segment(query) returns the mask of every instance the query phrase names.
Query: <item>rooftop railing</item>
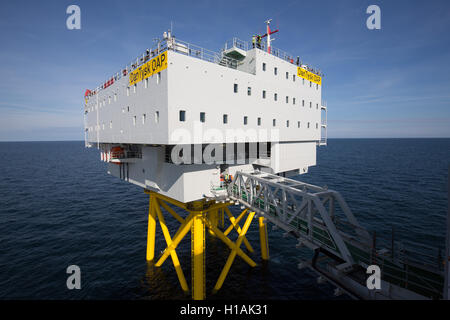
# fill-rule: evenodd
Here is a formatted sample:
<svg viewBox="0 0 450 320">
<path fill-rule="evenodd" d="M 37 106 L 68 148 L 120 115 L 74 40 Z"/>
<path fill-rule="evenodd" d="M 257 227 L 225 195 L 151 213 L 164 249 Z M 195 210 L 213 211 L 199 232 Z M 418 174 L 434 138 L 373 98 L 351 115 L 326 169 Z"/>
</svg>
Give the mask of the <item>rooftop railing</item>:
<svg viewBox="0 0 450 320">
<path fill-rule="evenodd" d="M 220 53 L 210 50 L 205 49 L 201 47 L 172 37 L 161 40 L 151 49 L 147 49 L 145 53 L 137 57 L 109 78 L 92 92 L 91 96 L 108 87 L 129 73 L 135 70 L 148 61 L 163 52 L 170 50 L 203 60 L 236 69 L 238 61 L 224 55 L 224 51 L 230 48 L 235 47 L 247 51 L 253 48 L 253 44 L 235 37 L 225 42 L 224 47 Z M 297 64 L 297 59 L 291 54 L 272 46 L 269 53 L 293 64 Z M 322 76 L 320 72 L 302 62 L 298 61 L 298 65 L 304 67 L 309 71 Z M 259 45 L 255 44 L 256 48 L 267 51 L 267 44 L 262 41 Z"/>
<path fill-rule="evenodd" d="M 168 50 L 172 50 L 189 56 L 235 69 L 237 66 L 237 60 L 224 56 L 223 52 L 218 53 L 184 41 L 173 38 L 169 39 L 164 39 L 160 41 L 151 49 L 147 49 L 147 51 L 133 60 L 109 78 L 101 85 L 94 90 L 92 94 L 93 95 L 106 88 L 138 68 L 151 59 Z"/>
</svg>

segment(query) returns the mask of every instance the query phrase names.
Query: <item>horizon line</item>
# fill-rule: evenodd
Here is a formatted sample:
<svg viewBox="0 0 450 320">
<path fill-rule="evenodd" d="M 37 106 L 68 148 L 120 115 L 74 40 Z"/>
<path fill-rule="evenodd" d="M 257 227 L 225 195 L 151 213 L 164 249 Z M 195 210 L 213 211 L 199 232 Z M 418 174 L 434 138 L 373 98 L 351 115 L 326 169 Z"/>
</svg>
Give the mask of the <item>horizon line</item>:
<svg viewBox="0 0 450 320">
<path fill-rule="evenodd" d="M 346 139 L 348 140 L 353 139 L 368 139 L 366 140 L 375 139 L 450 139 L 450 137 L 440 137 L 436 136 L 438 137 L 341 137 L 327 138 L 327 140 L 331 140 Z M 85 142 L 85 140 L 77 140 L 69 139 L 67 140 L 0 140 L 0 143 L 25 142 Z"/>
</svg>

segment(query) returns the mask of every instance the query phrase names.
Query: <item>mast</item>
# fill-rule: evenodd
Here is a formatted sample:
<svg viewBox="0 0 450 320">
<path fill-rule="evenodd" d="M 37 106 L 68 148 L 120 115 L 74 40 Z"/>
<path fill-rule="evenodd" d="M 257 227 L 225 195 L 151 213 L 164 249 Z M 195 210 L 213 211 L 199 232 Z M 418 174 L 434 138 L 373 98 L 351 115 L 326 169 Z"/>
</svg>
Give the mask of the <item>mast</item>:
<svg viewBox="0 0 450 320">
<path fill-rule="evenodd" d="M 267 52 L 270 53 L 271 53 L 271 40 L 272 42 L 270 35 L 279 31 L 277 28 L 275 31 L 271 31 L 270 28 L 270 23 L 272 19 L 269 19 L 265 21 L 266 25 L 266 34 L 261 37 L 263 38 L 267 36 Z"/>
</svg>

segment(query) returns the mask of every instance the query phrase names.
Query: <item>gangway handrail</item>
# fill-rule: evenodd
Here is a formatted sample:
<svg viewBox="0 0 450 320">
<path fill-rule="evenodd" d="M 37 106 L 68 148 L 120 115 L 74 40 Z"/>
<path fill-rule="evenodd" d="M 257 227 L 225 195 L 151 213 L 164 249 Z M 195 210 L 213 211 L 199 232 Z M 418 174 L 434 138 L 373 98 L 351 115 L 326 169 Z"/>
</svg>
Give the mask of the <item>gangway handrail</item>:
<svg viewBox="0 0 450 320">
<path fill-rule="evenodd" d="M 289 233 L 294 234 L 299 238 L 299 244 L 305 245 L 316 252 L 319 248 L 332 259 L 337 259 L 345 262 L 352 268 L 357 265 L 364 267 L 375 263 L 380 265 L 382 270 L 382 279 L 387 282 L 398 286 L 425 297 L 438 298 L 442 297 L 443 272 L 430 266 L 416 264 L 415 260 L 401 259 L 395 259 L 385 251 L 378 251 L 367 230 L 359 224 L 345 201 L 339 193 L 324 187 L 320 187 L 280 176 L 258 171 L 247 173 L 237 171 L 233 181 L 228 185 L 227 192 L 229 198 L 240 203 Z M 348 227 L 346 231 L 337 226 L 343 221 Z M 340 221 L 342 214 L 346 220 Z M 347 230 L 353 233 L 348 235 Z"/>
</svg>

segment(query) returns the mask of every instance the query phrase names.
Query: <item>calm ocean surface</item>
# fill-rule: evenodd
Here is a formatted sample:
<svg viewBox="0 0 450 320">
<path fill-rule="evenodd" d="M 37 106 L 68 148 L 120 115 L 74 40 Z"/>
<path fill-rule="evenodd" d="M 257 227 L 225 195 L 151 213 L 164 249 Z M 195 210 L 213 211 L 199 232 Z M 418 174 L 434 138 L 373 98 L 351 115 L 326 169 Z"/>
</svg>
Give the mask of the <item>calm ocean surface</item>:
<svg viewBox="0 0 450 320">
<path fill-rule="evenodd" d="M 96 149 L 84 149 L 84 142 L 24 142 L 20 143 L 0 143 L 0 299 L 190 299 L 183 295 L 170 259 L 159 269 L 147 264 L 145 259 L 148 197 L 140 188 L 108 175 Z M 331 139 L 327 147 L 319 147 L 317 167 L 310 168 L 310 172 L 298 178 L 303 181 L 328 187 L 341 192 L 362 225 L 377 232 L 377 236 L 390 238 L 391 228 L 395 227 L 397 238 L 416 241 L 436 247 L 444 247 L 447 204 L 447 177 L 450 160 L 450 139 Z M 253 223 L 248 236 L 255 249 L 253 257 L 259 264 L 255 269 L 250 268 L 240 258 L 236 259 L 222 289 L 215 296 L 210 293 L 230 251 L 218 239 L 207 238 L 207 295 L 209 299 L 347 299 L 344 295 L 338 298 L 333 297 L 333 287 L 327 284 L 316 285 L 316 275 L 308 270 L 298 270 L 296 266 L 300 259 L 309 257 L 309 253 L 295 249 L 295 238 L 283 238 L 281 231 L 269 229 L 270 252 L 271 260 L 266 264 L 260 264 L 258 230 Z M 72 264 L 80 266 L 82 290 L 68 290 L 66 268 Z M 187 237 L 177 251 L 186 277 L 190 283 L 190 241 Z M 158 225 L 157 250 L 164 250 L 165 243 Z M 171 219 L 167 219 L 173 231 L 178 225 Z"/>
</svg>

